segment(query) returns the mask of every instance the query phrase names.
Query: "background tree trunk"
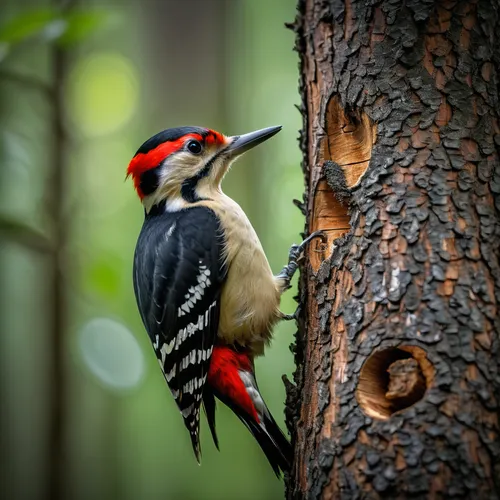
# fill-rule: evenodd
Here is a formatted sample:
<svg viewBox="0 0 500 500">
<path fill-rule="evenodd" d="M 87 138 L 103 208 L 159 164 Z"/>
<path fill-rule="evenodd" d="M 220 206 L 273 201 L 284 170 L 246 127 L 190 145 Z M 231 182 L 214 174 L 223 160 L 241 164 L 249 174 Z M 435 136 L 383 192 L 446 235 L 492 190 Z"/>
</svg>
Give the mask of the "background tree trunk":
<svg viewBox="0 0 500 500">
<path fill-rule="evenodd" d="M 288 498 L 500 498 L 499 375 L 500 354 L 498 304 L 500 297 L 500 198 L 498 72 L 500 37 L 498 1 L 410 0 L 403 1 L 327 0 L 300 0 L 295 27 L 300 58 L 304 124 L 301 140 L 307 189 L 303 206 L 310 230 L 325 229 L 329 244 L 313 243 L 301 280 L 302 311 L 296 345 L 296 385 L 288 388 L 287 419 L 294 438 L 295 462 L 288 484 Z"/>
</svg>

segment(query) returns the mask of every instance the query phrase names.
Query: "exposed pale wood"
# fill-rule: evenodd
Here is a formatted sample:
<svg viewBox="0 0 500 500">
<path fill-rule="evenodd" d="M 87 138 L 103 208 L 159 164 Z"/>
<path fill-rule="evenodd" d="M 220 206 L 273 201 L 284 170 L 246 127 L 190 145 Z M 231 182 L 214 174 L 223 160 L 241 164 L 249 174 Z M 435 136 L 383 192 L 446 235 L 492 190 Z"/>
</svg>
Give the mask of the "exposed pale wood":
<svg viewBox="0 0 500 500">
<path fill-rule="evenodd" d="M 332 98 L 329 103 L 326 115 L 326 124 L 327 138 L 324 144 L 324 159 L 330 159 L 341 166 L 345 174 L 347 187 L 351 188 L 357 185 L 368 168 L 372 147 L 376 139 L 376 127 L 366 114 L 358 112 L 349 116 L 342 107 L 337 98 Z"/>
<path fill-rule="evenodd" d="M 328 252 L 331 248 L 334 240 L 349 231 L 349 220 L 348 209 L 339 202 L 325 180 L 321 180 L 318 184 L 315 195 L 313 210 L 314 216 L 313 220 L 312 231 L 323 230 L 327 238 L 327 242 L 323 242 L 319 239 L 315 239 L 311 244 L 310 259 L 313 269 L 317 271 L 322 261 L 328 257 Z"/>
</svg>

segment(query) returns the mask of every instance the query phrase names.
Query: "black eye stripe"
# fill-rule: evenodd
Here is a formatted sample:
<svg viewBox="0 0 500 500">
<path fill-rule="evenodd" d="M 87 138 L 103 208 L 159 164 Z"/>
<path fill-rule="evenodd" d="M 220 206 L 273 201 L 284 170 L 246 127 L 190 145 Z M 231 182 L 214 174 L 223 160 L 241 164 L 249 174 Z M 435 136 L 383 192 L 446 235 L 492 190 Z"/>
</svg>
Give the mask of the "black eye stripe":
<svg viewBox="0 0 500 500">
<path fill-rule="evenodd" d="M 141 175 L 139 187 L 144 196 L 146 196 L 154 192 L 158 188 L 159 184 L 159 177 L 160 165 L 152 169 L 146 171 Z"/>
<path fill-rule="evenodd" d="M 199 181 L 208 175 L 214 163 L 222 154 L 225 150 L 216 153 L 195 176 L 191 177 L 187 179 L 182 183 L 181 190 L 181 194 L 184 199 L 189 202 L 193 203 L 200 200 L 200 199 L 196 193 L 196 187 Z"/>
</svg>

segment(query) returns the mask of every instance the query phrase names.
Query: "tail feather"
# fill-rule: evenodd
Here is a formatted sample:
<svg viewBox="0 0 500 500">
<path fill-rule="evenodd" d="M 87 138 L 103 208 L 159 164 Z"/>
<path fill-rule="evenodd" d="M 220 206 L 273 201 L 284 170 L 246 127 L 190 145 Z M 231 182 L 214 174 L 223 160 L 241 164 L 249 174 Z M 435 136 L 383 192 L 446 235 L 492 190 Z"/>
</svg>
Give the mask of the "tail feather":
<svg viewBox="0 0 500 500">
<path fill-rule="evenodd" d="M 198 435 L 196 434 L 192 431 L 190 431 L 190 435 L 193 449 L 198 465 L 201 465 L 201 449 Z"/>
<path fill-rule="evenodd" d="M 289 471 L 292 457 L 292 451 L 291 446 L 269 411 L 258 389 L 253 366 L 253 358 L 246 352 L 236 350 L 229 346 L 216 346 L 213 350 L 204 397 L 204 404 L 214 441 L 218 445 L 215 430 L 215 403 L 214 396 L 231 409 L 248 428 L 265 454 L 271 466 L 278 477 L 284 472 Z"/>
<path fill-rule="evenodd" d="M 270 413 L 269 413 L 268 417 L 265 417 L 265 427 L 275 445 L 275 448 L 280 451 L 281 458 L 279 463 L 280 467 L 283 472 L 290 472 L 293 456 L 293 450 L 290 441 L 286 437 Z"/>
<path fill-rule="evenodd" d="M 203 404 L 208 423 L 212 436 L 215 445 L 218 451 L 219 449 L 219 445 L 218 438 L 216 433 L 215 418 L 216 403 L 214 395 L 212 391 L 207 386 L 204 391 L 203 400 Z"/>
<path fill-rule="evenodd" d="M 222 394 L 215 392 L 216 397 L 232 410 L 250 431 L 263 451 L 277 477 L 280 477 L 282 472 L 287 472 L 290 470 L 292 458 L 292 450 L 291 445 L 266 407 L 264 417 L 260 422 L 256 422 L 252 416 L 245 412 Z"/>
<path fill-rule="evenodd" d="M 277 477 L 280 477 L 282 472 L 284 473 L 289 471 L 291 467 L 292 453 L 292 449 L 290 444 L 277 424 L 270 414 L 264 418 L 260 425 L 245 415 L 238 415 L 253 435 L 257 441 L 267 458 Z"/>
<path fill-rule="evenodd" d="M 191 416 L 184 418 L 185 425 L 189 432 L 192 444 L 192 447 L 197 461 L 200 466 L 201 462 L 201 449 L 199 435 L 199 412 L 194 418 L 192 414 Z"/>
</svg>

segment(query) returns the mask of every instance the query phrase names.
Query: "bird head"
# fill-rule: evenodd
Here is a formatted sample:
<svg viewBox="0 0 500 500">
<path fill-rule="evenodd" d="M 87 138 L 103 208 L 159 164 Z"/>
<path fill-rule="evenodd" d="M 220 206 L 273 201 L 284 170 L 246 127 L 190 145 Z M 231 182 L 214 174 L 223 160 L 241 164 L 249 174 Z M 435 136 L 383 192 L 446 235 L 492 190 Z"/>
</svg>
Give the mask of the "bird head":
<svg viewBox="0 0 500 500">
<path fill-rule="evenodd" d="M 133 178 L 135 188 L 147 211 L 153 206 L 163 201 L 167 201 L 167 207 L 180 208 L 204 199 L 210 198 L 215 194 L 220 192 L 220 184 L 231 163 L 245 152 L 273 136 L 281 130 L 281 126 L 276 126 L 237 136 L 226 136 L 213 130 L 199 127 L 183 127 L 164 130 L 147 140 L 138 150 L 128 166 L 127 175 Z"/>
</svg>

